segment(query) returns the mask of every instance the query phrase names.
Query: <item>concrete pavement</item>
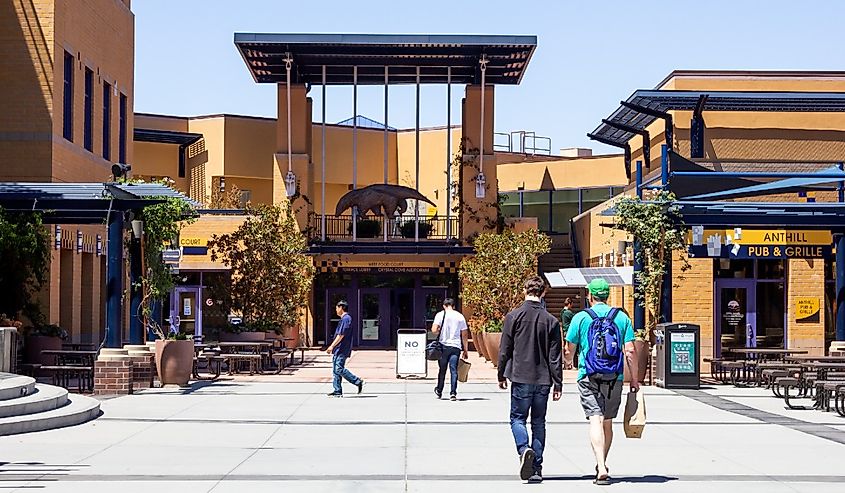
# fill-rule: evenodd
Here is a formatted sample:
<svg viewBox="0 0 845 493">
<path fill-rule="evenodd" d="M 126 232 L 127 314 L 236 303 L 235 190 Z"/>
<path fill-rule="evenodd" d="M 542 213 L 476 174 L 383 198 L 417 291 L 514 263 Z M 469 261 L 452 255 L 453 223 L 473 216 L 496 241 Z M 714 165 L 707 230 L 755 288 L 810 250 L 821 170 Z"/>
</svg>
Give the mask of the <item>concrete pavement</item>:
<svg viewBox="0 0 845 493">
<path fill-rule="evenodd" d="M 567 386 L 562 402 L 550 403 L 544 485 L 525 485 L 517 478 L 517 460 L 507 421 L 509 393 L 498 390 L 491 380 L 465 384 L 459 388 L 460 402 L 434 399 L 432 381 L 402 381 L 372 378 L 363 395 L 332 399 L 324 395 L 331 390 L 329 382 L 291 382 L 284 376 L 228 379 L 183 390 L 158 389 L 102 402 L 103 416 L 82 426 L 0 438 L 0 492 L 39 489 L 47 491 L 194 492 L 332 491 L 383 492 L 465 490 L 499 492 L 537 490 L 596 491 L 591 482 L 594 464 L 587 442 L 587 430 L 574 385 Z M 637 492 L 666 491 L 706 491 L 825 492 L 845 491 L 845 420 L 831 413 L 789 411 L 766 390 L 723 387 L 682 394 L 646 387 L 649 423 L 641 440 L 624 439 L 620 424 L 609 464 L 615 482 L 610 489 Z M 795 426 L 795 420 L 813 427 Z M 792 418 L 780 422 L 772 416 Z"/>
</svg>

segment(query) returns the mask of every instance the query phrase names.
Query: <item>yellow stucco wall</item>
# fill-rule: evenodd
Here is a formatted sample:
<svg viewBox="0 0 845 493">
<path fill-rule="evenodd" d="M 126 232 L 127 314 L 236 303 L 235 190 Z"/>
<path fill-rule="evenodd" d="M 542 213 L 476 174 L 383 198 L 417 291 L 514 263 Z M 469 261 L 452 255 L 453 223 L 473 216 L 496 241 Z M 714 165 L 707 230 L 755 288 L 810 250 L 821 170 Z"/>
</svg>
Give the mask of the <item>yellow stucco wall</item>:
<svg viewBox="0 0 845 493">
<path fill-rule="evenodd" d="M 521 188 L 527 191 L 535 191 L 540 189 L 544 177 L 547 169 L 556 189 L 624 186 L 629 182 L 625 172 L 623 156 L 619 155 L 573 158 L 562 158 L 558 160 L 526 163 L 515 163 L 501 164 L 497 165 L 499 192 L 515 191 Z"/>
</svg>

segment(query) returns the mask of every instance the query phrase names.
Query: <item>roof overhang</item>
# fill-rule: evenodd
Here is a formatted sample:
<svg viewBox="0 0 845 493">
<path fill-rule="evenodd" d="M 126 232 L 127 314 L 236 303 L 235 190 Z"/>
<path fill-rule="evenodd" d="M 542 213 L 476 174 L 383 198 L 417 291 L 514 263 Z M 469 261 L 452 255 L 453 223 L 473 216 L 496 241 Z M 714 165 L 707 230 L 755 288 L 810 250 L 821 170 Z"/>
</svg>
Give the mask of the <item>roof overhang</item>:
<svg viewBox="0 0 845 493">
<path fill-rule="evenodd" d="M 644 130 L 657 119 L 669 115 L 670 111 L 735 111 L 762 112 L 768 111 L 787 112 L 845 112 L 845 93 L 807 92 L 719 91 L 637 90 L 592 132 L 588 134 L 591 139 L 621 148 L 640 131 Z"/>
<path fill-rule="evenodd" d="M 234 33 L 234 42 L 256 82 L 263 83 L 277 83 L 286 81 L 285 56 L 289 53 L 292 59 L 292 79 L 294 83 L 321 84 L 323 67 L 326 71 L 326 84 L 331 85 L 353 85 L 353 67 L 357 67 L 357 84 L 383 85 L 385 81 L 385 67 L 388 67 L 389 84 L 402 84 L 415 83 L 418 67 L 422 84 L 445 84 L 447 80 L 447 69 L 451 69 L 451 83 L 479 84 L 481 80 L 480 60 L 485 55 L 487 59 L 486 84 L 520 84 L 537 44 L 537 36 L 482 35 L 331 34 Z"/>
<path fill-rule="evenodd" d="M 178 198 L 193 206 L 198 204 L 179 192 L 161 184 L 76 183 L 21 183 L 8 182 L 0 184 L 0 207 L 11 212 L 41 212 L 44 223 L 73 224 L 104 224 L 111 214 L 131 210 L 138 210 L 144 207 L 161 203 L 168 197 Z"/>
<path fill-rule="evenodd" d="M 133 133 L 133 140 L 136 142 L 161 143 L 168 144 L 189 145 L 194 143 L 203 138 L 203 134 L 197 133 L 140 128 L 135 127 Z"/>
</svg>

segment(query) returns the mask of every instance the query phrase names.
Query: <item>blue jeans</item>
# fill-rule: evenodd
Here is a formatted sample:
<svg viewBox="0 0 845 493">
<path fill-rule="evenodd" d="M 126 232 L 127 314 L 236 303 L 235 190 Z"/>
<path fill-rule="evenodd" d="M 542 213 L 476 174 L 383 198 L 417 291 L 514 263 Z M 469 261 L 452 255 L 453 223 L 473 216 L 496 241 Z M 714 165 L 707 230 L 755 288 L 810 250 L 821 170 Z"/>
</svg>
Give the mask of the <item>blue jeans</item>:
<svg viewBox="0 0 845 493">
<path fill-rule="evenodd" d="M 545 425 L 547 408 L 551 385 L 541 385 L 512 383 L 511 392 L 511 400 L 510 423 L 518 454 L 521 455 L 525 449 L 530 446 L 535 453 L 534 468 L 538 471 L 541 467 L 546 435 Z M 530 442 L 526 423 L 530 412 L 532 439 Z"/>
<path fill-rule="evenodd" d="M 447 366 L 450 369 L 451 377 L 450 381 L 451 387 L 450 395 L 456 395 L 457 391 L 458 375 L 457 370 L 458 360 L 461 353 L 460 349 L 450 346 L 444 345 L 441 357 L 439 361 L 439 368 L 437 388 L 438 393 L 442 393 L 445 383 L 445 377 Z"/>
<path fill-rule="evenodd" d="M 335 393 L 342 393 L 341 378 L 345 379 L 352 384 L 357 385 L 360 383 L 361 379 L 353 374 L 351 371 L 345 368 L 345 364 L 348 357 L 347 355 L 338 354 L 334 354 L 332 362 L 333 364 L 333 389 Z"/>
</svg>

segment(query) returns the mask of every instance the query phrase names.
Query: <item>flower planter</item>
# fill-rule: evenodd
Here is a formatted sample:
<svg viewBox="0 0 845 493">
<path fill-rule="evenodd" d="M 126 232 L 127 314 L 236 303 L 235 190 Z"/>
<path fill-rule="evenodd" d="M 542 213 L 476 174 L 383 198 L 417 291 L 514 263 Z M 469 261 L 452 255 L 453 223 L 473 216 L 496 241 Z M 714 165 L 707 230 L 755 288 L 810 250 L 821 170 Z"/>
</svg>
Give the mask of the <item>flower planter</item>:
<svg viewBox="0 0 845 493">
<path fill-rule="evenodd" d="M 221 331 L 219 335 L 220 342 L 260 342 L 266 340 L 266 332 L 242 332 L 238 333 L 224 332 Z"/>
<path fill-rule="evenodd" d="M 485 346 L 488 352 L 489 358 L 494 367 L 498 367 L 498 360 L 501 338 L 501 333 L 488 332 L 484 334 Z"/>
<path fill-rule="evenodd" d="M 187 386 L 192 372 L 194 352 L 194 344 L 192 340 L 157 340 L 155 347 L 155 358 L 159 381 L 163 385 L 170 385 Z"/>
<path fill-rule="evenodd" d="M 289 327 L 284 329 L 284 337 L 290 339 L 284 342 L 286 348 L 293 349 L 299 347 L 301 337 L 299 327 Z"/>
<path fill-rule="evenodd" d="M 471 340 L 473 348 L 477 353 L 481 357 L 483 357 L 483 348 L 482 337 L 481 332 L 471 332 Z"/>
<path fill-rule="evenodd" d="M 487 361 L 491 361 L 488 350 L 486 344 L 486 334 L 481 331 L 474 335 L 474 338 L 477 334 L 477 348 L 481 356 Z"/>
<path fill-rule="evenodd" d="M 45 355 L 41 354 L 43 350 L 62 350 L 62 338 L 53 336 L 40 336 L 30 335 L 25 338 L 24 347 L 25 345 L 24 358 L 24 362 L 32 364 L 39 364 L 44 366 L 56 364 L 55 356 Z M 45 371 L 38 370 L 34 372 L 35 376 L 49 376 L 53 374 Z"/>
</svg>

